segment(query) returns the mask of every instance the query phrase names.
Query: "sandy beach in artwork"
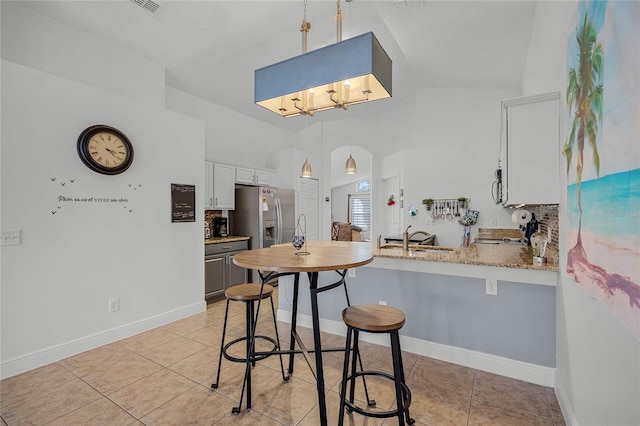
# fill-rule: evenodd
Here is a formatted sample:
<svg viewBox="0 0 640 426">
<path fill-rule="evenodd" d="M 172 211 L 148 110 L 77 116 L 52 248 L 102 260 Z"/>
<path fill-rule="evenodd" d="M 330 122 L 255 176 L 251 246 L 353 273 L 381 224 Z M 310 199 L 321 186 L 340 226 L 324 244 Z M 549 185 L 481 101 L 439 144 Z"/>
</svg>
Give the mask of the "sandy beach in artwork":
<svg viewBox="0 0 640 426">
<path fill-rule="evenodd" d="M 588 232 L 582 231 L 582 238 L 583 247 L 588 257 L 589 263 L 601 267 L 609 274 L 617 274 L 627 279 L 640 288 L 640 253 L 629 248 L 615 246 L 616 242 Z M 631 304 L 629 295 L 621 291 L 615 291 L 611 295 L 607 290 L 592 279 L 588 272 L 576 270 L 574 272 L 577 284 L 585 290 L 588 294 L 597 299 L 610 308 L 613 313 L 632 333 L 636 338 L 640 338 L 640 307 Z M 574 248 L 578 232 L 571 230 L 565 234 L 567 238 L 567 250 Z"/>
</svg>

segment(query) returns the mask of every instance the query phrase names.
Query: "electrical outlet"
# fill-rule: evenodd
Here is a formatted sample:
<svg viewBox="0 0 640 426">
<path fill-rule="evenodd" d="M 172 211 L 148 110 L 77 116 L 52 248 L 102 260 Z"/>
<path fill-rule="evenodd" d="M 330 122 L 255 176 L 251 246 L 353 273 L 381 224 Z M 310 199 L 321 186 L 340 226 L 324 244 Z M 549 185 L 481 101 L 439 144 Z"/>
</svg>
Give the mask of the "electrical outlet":
<svg viewBox="0 0 640 426">
<path fill-rule="evenodd" d="M 109 302 L 109 313 L 114 313 L 120 310 L 120 299 L 118 298 L 114 298 L 116 299 L 110 299 Z"/>
<path fill-rule="evenodd" d="M 352 268 L 348 269 L 348 277 L 353 278 L 357 277 L 356 276 L 356 272 L 355 268 Z"/>
<path fill-rule="evenodd" d="M 486 294 L 489 295 L 497 295 L 497 280 L 493 279 L 486 279 Z"/>
<path fill-rule="evenodd" d="M 379 301 L 378 303 L 380 304 L 378 305 L 387 306 L 387 302 L 385 301 Z"/>
<path fill-rule="evenodd" d="M 497 227 L 498 223 L 497 218 L 492 218 L 491 221 L 491 226 L 493 227 Z"/>
</svg>

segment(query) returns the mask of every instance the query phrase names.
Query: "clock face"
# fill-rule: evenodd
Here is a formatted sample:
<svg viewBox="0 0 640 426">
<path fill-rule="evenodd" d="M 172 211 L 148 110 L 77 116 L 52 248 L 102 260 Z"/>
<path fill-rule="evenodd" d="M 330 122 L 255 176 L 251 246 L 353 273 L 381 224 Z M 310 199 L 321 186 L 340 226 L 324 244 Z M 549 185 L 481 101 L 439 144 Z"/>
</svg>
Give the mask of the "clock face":
<svg viewBox="0 0 640 426">
<path fill-rule="evenodd" d="M 95 125 L 84 130 L 79 137 L 77 149 L 81 160 L 91 169 L 100 173 L 113 175 L 121 173 L 128 169 L 132 162 L 133 158 L 133 148 L 131 143 L 127 137 L 117 129 L 101 125 Z"/>
</svg>

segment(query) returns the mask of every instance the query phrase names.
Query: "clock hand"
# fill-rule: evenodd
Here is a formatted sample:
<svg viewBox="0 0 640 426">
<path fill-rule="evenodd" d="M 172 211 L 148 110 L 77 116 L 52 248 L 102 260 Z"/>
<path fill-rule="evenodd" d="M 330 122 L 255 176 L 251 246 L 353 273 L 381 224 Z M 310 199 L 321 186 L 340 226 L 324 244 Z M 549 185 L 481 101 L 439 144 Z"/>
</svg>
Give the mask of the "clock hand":
<svg viewBox="0 0 640 426">
<path fill-rule="evenodd" d="M 115 150 L 110 149 L 107 147 L 104 148 L 117 159 L 120 160 L 122 160 L 122 158 L 117 155 L 116 154 Z"/>
</svg>

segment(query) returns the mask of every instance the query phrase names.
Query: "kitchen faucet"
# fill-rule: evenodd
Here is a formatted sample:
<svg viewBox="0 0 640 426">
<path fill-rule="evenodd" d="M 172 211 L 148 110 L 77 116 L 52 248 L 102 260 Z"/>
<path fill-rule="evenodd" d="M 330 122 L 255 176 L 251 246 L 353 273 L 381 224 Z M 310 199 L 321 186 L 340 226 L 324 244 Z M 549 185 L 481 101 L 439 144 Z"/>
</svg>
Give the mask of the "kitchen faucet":
<svg viewBox="0 0 640 426">
<path fill-rule="evenodd" d="M 409 242 L 412 237 L 418 234 L 423 234 L 428 237 L 430 234 L 424 231 L 416 231 L 410 234 L 408 232 L 409 228 L 411 228 L 410 224 L 405 230 L 403 234 L 403 249 L 404 251 L 408 251 L 409 247 Z"/>
</svg>

